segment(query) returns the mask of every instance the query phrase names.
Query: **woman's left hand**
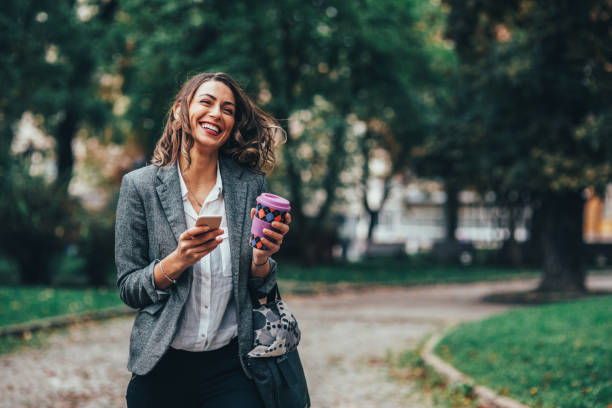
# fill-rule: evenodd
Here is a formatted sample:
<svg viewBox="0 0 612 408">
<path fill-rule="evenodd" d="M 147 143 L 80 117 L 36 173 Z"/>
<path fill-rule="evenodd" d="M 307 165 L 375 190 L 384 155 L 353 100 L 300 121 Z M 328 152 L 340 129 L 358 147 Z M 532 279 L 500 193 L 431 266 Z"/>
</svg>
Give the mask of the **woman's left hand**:
<svg viewBox="0 0 612 408">
<path fill-rule="evenodd" d="M 290 228 L 289 225 L 291 222 L 291 217 L 290 213 L 286 213 L 286 223 L 275 221 L 271 222 L 271 226 L 278 231 L 274 231 L 269 229 L 263 229 L 264 235 L 261 240 L 262 242 L 268 249 L 264 250 L 253 248 L 253 261 L 258 264 L 266 261 L 269 256 L 279 251 L 285 235 L 289 232 Z M 255 212 L 255 208 L 251 208 L 251 219 L 253 219 Z"/>
</svg>

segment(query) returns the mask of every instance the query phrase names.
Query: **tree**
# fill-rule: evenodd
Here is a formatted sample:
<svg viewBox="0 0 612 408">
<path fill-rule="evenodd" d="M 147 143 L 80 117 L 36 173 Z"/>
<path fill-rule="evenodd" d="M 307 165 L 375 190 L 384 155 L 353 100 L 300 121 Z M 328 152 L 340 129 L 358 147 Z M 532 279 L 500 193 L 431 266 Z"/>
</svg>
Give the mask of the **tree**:
<svg viewBox="0 0 612 408">
<path fill-rule="evenodd" d="M 483 136 L 478 142 L 479 151 L 485 153 L 480 163 L 488 184 L 496 191 L 507 192 L 514 190 L 530 196 L 533 205 L 540 207 L 544 269 L 540 290 L 585 290 L 582 232 L 583 190 L 588 186 L 603 187 L 611 178 L 612 141 L 609 137 L 612 110 L 609 97 L 612 83 L 612 67 L 608 45 L 612 36 L 607 19 L 612 11 L 610 2 L 593 0 L 584 2 L 562 1 L 553 4 L 527 1 L 496 2 L 492 1 L 465 2 L 449 0 L 448 37 L 453 40 L 461 62 L 460 67 L 465 89 L 472 102 L 463 105 L 459 117 L 470 133 Z"/>
<path fill-rule="evenodd" d="M 108 17 L 114 1 L 84 4 L 73 1 L 19 1 L 4 5 L 0 22 L 1 37 L 0 68 L 4 81 L 0 108 L 2 112 L 0 119 L 0 181 L 7 202 L 17 204 L 16 208 L 3 208 L 0 216 L 3 226 L 3 252 L 17 260 L 25 283 L 49 283 L 51 279 L 51 259 L 59 255 L 68 241 L 78 239 L 78 226 L 70 216 L 79 209 L 78 203 L 67 194 L 74 162 L 72 143 L 79 129 L 94 134 L 108 121 L 109 105 L 99 97 L 99 76 L 103 53 L 98 45 L 102 45 L 104 29 L 99 19 Z M 55 138 L 57 173 L 53 186 L 39 177 L 31 177 L 28 173 L 29 156 L 13 157 L 10 149 L 17 123 L 26 111 L 38 117 L 41 130 Z M 37 247 L 37 256 L 32 256 L 32 245 Z"/>
<path fill-rule="evenodd" d="M 357 107 L 357 115 L 367 123 L 367 129 L 360 141 L 360 145 L 363 161 L 361 176 L 362 203 L 370 218 L 368 230 L 368 242 L 372 241 L 373 231 L 378 222 L 379 214 L 390 192 L 393 178 L 409 168 L 414 169 L 414 164 L 411 160 L 411 150 L 420 144 L 429 132 L 438 108 L 432 98 L 433 90 L 438 84 L 441 78 L 438 64 L 440 60 L 440 45 L 434 38 L 441 25 L 439 6 L 406 1 L 394 3 L 391 8 L 386 4 L 370 13 L 376 16 L 376 24 L 363 25 L 364 37 L 374 46 L 376 63 L 362 72 L 361 82 L 373 81 L 378 85 L 367 92 L 364 105 Z M 379 203 L 371 203 L 368 197 L 371 158 L 384 152 L 388 163 L 387 173 L 382 176 L 382 195 Z"/>
<path fill-rule="evenodd" d="M 124 91 L 130 98 L 129 120 L 135 137 L 144 146 L 145 156 L 149 157 L 160 130 L 172 96 L 185 75 L 199 70 L 228 72 L 239 79 L 257 101 L 279 118 L 288 135 L 286 144 L 280 151 L 279 170 L 284 172 L 283 185 L 272 177 L 271 184 L 286 192 L 292 203 L 293 224 L 292 229 L 293 241 L 297 243 L 304 259 L 317 260 L 323 251 L 320 240 L 311 241 L 310 236 L 329 236 L 333 231 L 323 234 L 340 186 L 339 175 L 347 163 L 346 145 L 349 117 L 367 112 L 367 118 L 380 115 L 371 113 L 384 111 L 389 104 L 380 102 L 392 92 L 404 97 L 406 86 L 412 84 L 400 70 L 406 66 L 404 48 L 411 48 L 405 25 L 409 1 L 391 1 L 331 2 L 320 0 L 309 2 L 295 1 L 281 2 L 270 0 L 261 2 L 203 3 L 130 0 L 122 3 L 121 17 L 126 40 L 124 53 L 126 62 Z M 309 131 L 302 140 L 289 126 L 289 119 L 297 112 L 317 112 L 325 117 L 325 140 L 323 146 L 310 146 L 318 152 L 319 177 L 305 178 L 304 167 L 314 164 L 300 156 L 300 149 L 308 138 L 318 138 Z M 313 198 L 305 194 L 313 190 L 322 197 L 315 210 L 306 214 L 305 205 Z M 399 103 L 395 102 L 396 115 L 400 115 Z"/>
</svg>

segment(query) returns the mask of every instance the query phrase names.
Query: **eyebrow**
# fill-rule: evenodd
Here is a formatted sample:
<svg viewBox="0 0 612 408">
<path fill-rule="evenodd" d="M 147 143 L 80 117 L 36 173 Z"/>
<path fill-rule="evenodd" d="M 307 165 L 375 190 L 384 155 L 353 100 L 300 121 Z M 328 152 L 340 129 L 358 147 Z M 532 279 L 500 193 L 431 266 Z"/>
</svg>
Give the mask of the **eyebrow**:
<svg viewBox="0 0 612 408">
<path fill-rule="evenodd" d="M 200 98 L 204 96 L 207 96 L 216 101 L 217 99 L 216 97 L 210 94 L 206 93 L 207 94 L 203 94 L 199 95 Z M 226 105 L 230 105 L 235 106 L 235 104 L 233 102 L 227 101 L 222 104 Z"/>
</svg>

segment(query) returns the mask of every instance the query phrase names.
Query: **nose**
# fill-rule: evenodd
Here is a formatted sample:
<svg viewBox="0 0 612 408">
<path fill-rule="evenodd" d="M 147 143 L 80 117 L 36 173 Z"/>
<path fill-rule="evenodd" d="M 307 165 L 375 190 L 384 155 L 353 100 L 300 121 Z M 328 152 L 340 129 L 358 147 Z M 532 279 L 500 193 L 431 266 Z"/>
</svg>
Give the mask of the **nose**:
<svg viewBox="0 0 612 408">
<path fill-rule="evenodd" d="M 215 118 L 216 118 L 220 117 L 220 113 L 221 109 L 219 104 L 217 103 L 215 103 L 210 109 L 209 111 L 209 115 Z"/>
</svg>

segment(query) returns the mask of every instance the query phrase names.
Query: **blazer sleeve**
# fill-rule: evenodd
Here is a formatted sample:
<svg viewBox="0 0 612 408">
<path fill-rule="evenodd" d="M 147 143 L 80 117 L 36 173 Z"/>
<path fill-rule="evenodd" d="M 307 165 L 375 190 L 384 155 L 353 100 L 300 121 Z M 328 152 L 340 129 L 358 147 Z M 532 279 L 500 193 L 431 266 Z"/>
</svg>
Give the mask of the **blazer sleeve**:
<svg viewBox="0 0 612 408">
<path fill-rule="evenodd" d="M 269 257 L 270 267 L 269 274 L 264 278 L 255 277 L 250 273 L 251 269 L 251 265 L 249 263 L 249 279 L 248 284 L 250 293 L 256 293 L 259 298 L 265 297 L 273 290 L 277 283 L 277 262 L 271 257 Z M 264 174 L 263 180 L 259 190 L 258 195 L 264 192 L 268 192 L 268 188 L 267 181 Z"/>
<path fill-rule="evenodd" d="M 147 222 L 144 205 L 130 174 L 124 176 L 121 185 L 116 213 L 115 234 L 115 260 L 117 271 L 117 283 L 122 301 L 132 308 L 140 308 L 166 299 L 168 295 L 157 291 L 153 282 L 153 269 L 158 260 L 151 261 L 148 255 L 149 251 L 149 246 Z"/>
</svg>

